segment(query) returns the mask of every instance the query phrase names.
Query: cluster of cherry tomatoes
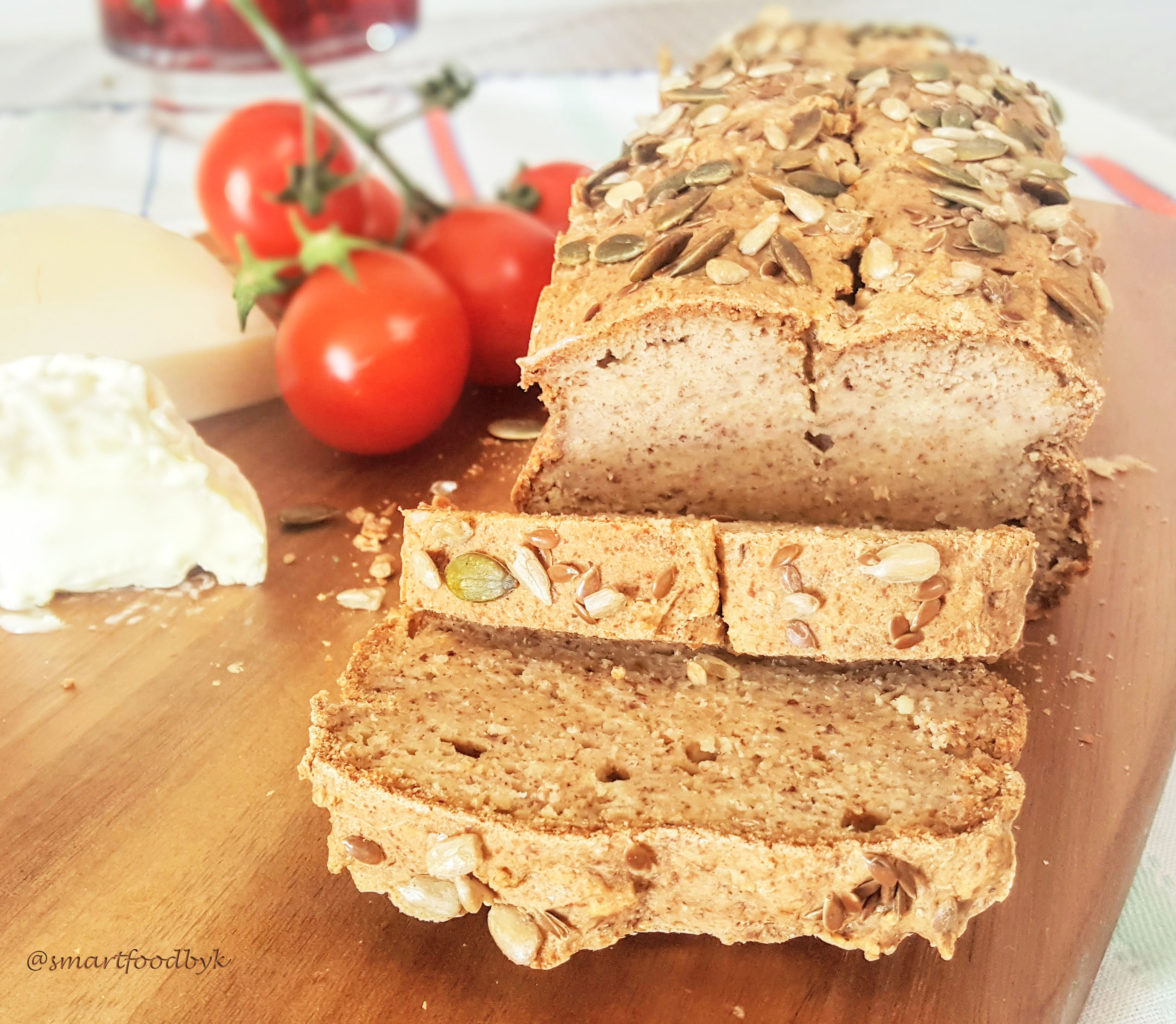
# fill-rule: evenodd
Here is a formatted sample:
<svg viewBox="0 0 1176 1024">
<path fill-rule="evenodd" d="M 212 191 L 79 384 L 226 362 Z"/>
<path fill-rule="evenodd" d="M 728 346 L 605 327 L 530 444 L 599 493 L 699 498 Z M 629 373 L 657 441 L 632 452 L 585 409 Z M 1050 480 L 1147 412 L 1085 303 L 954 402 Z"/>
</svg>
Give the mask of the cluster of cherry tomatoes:
<svg viewBox="0 0 1176 1024">
<path fill-rule="evenodd" d="M 331 228 L 379 243 L 402 242 L 403 248 L 381 247 L 352 252 L 348 270 L 324 265 L 299 284 L 282 315 L 276 345 L 277 374 L 282 394 L 295 416 L 319 439 L 342 450 L 373 455 L 401 450 L 429 436 L 451 412 L 466 382 L 497 386 L 516 384 L 520 374 L 515 359 L 525 354 L 539 293 L 550 278 L 556 232 L 565 228 L 572 182 L 590 169 L 577 163 L 551 163 L 523 170 L 514 183 L 530 185 L 539 195 L 531 213 L 499 202 L 453 207 L 423 225 L 408 211 L 402 198 L 378 177 L 359 175 L 353 151 L 331 126 L 317 116 L 313 123 L 315 155 L 338 186 L 330 189 L 316 213 L 290 201 L 291 169 L 306 165 L 303 110 L 297 103 L 267 102 L 238 110 L 207 141 L 198 170 L 198 198 L 213 238 L 231 254 L 239 256 L 237 238 L 243 238 L 253 256 L 269 259 L 294 259 L 301 243 L 290 214 L 310 232 Z"/>
</svg>

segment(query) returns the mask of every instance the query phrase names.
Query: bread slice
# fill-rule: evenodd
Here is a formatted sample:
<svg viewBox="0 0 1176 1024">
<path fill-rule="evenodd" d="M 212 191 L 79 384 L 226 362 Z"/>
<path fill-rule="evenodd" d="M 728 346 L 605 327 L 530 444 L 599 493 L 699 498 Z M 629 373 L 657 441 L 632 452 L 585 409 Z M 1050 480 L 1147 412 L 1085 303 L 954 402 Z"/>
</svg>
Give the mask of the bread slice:
<svg viewBox="0 0 1176 1024">
<path fill-rule="evenodd" d="M 697 655 L 682 649 L 485 627 L 397 609 L 359 644 L 342 679 L 342 701 L 321 693 L 313 699 L 310 744 L 299 770 L 312 784 L 314 802 L 330 811 L 329 869 L 349 871 L 359 890 L 386 893 L 400 911 L 437 922 L 488 906 L 490 934 L 511 960 L 537 968 L 554 967 L 579 950 L 606 947 L 629 933 L 652 931 L 712 934 L 725 943 L 785 940 L 808 934 L 875 959 L 916 933 L 949 958 L 969 919 L 1008 894 L 1014 871 L 1013 823 L 1023 799 L 1023 782 L 1013 766 L 1025 739 L 1025 708 L 1019 693 L 981 665 L 881 665 L 851 668 Z"/>
<path fill-rule="evenodd" d="M 720 645 L 743 655 L 795 655 L 822 661 L 997 657 L 1018 644 L 1024 624 L 1026 594 L 1034 574 L 1035 535 L 1023 529 L 897 531 L 716 522 L 689 518 L 622 516 L 543 516 L 424 507 L 405 511 L 401 597 L 405 605 L 489 625 L 545 629 L 615 640 L 653 640 L 693 646 Z"/>
<path fill-rule="evenodd" d="M 630 138 L 626 155 L 580 185 L 548 289 L 539 304 L 522 384 L 540 386 L 551 417 L 514 489 L 515 506 L 529 512 L 658 512 L 857 526 L 982 528 L 1012 522 L 1036 530 L 1040 543 L 1034 607 L 1053 601 L 1089 559 L 1087 480 L 1074 454 L 1103 398 L 1098 376 L 1102 323 L 1109 301 L 1093 234 L 1067 200 L 1062 148 L 1049 98 L 984 57 L 955 49 L 938 32 L 781 23 L 774 14 L 730 38 L 688 75 L 665 84 L 662 111 Z"/>
</svg>

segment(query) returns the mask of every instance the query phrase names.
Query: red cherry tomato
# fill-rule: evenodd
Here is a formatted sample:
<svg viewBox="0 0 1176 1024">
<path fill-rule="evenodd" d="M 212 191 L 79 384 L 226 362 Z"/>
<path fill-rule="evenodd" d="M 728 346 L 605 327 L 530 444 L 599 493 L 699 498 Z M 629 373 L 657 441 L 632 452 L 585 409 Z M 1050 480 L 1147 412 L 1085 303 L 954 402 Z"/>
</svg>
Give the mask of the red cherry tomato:
<svg viewBox="0 0 1176 1024">
<path fill-rule="evenodd" d="M 381 454 L 402 450 L 424 439 L 441 425 L 459 399 L 471 355 L 468 323 L 459 299 L 438 275 L 418 260 L 399 251 L 365 251 L 351 257 L 357 280 L 354 284 L 333 267 L 319 269 L 297 290 L 280 324 L 276 344 L 277 377 L 281 391 L 292 412 L 315 437 L 336 448 L 362 454 Z"/>
<path fill-rule="evenodd" d="M 555 233 L 533 217 L 514 208 L 494 203 L 457 208 L 425 226 L 411 250 L 440 274 L 459 295 L 470 321 L 472 344 L 470 378 L 474 383 L 499 386 L 518 383 L 520 372 L 515 360 L 526 354 L 539 294 L 551 278 Z"/>
<path fill-rule="evenodd" d="M 591 173 L 593 168 L 574 162 L 552 162 L 523 168 L 513 180 L 512 185 L 526 184 L 534 188 L 539 194 L 539 204 L 529 212 L 558 233 L 568 230 L 568 213 L 571 200 L 572 185 L 578 179 Z"/>
<path fill-rule="evenodd" d="M 390 244 L 396 241 L 399 227 L 404 214 L 404 203 L 399 193 L 383 181 L 375 176 L 369 176 L 359 182 L 364 204 L 364 218 L 359 233 L 364 237 L 376 241 Z"/>
<path fill-rule="evenodd" d="M 290 167 L 305 164 L 302 109 L 297 103 L 273 101 L 248 106 L 234 112 L 211 136 L 202 151 L 197 174 L 197 192 L 201 209 L 215 239 L 228 252 L 237 257 L 236 234 L 243 234 L 255 254 L 262 257 L 293 257 L 300 247 L 289 217 L 293 210 L 312 231 L 336 224 L 346 233 L 359 234 L 365 215 L 364 198 L 358 182 L 328 192 L 322 211 L 313 216 L 296 204 L 279 202 L 275 199 L 290 183 Z M 345 143 L 325 121 L 315 118 L 315 156 L 322 157 L 334 141 L 336 152 L 327 167 L 333 175 L 353 174 L 356 161 Z"/>
</svg>

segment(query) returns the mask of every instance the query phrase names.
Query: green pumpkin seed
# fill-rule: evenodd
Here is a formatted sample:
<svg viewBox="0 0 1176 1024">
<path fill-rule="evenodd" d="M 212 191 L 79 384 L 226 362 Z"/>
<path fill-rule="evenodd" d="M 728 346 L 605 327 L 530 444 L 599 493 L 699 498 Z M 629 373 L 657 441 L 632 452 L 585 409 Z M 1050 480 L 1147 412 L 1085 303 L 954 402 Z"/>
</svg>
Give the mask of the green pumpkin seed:
<svg viewBox="0 0 1176 1024">
<path fill-rule="evenodd" d="M 1045 91 L 1044 95 L 1054 124 L 1059 125 L 1064 121 L 1064 110 L 1054 94 Z"/>
<path fill-rule="evenodd" d="M 933 129 L 941 126 L 942 120 L 942 113 L 939 108 L 927 107 L 922 107 L 915 110 L 914 115 L 919 124 L 929 129 Z"/>
<path fill-rule="evenodd" d="M 653 228 L 658 231 L 665 231 L 678 226 L 686 221 L 706 202 L 710 195 L 709 190 L 697 189 L 686 193 L 680 198 L 662 207 L 653 219 Z"/>
<path fill-rule="evenodd" d="M 1052 206 L 1061 205 L 1069 202 L 1071 197 L 1066 187 L 1059 182 L 1035 177 L 1029 177 L 1022 180 L 1021 185 L 1023 191 L 1037 199 L 1044 206 Z"/>
<path fill-rule="evenodd" d="M 1101 319 L 1096 311 L 1066 286 L 1048 278 L 1041 281 L 1041 286 L 1046 295 L 1074 320 L 1080 324 L 1092 328 L 1098 328 Z"/>
<path fill-rule="evenodd" d="M 860 65 L 852 69 L 847 76 L 848 81 L 855 84 L 865 77 L 878 69 L 879 65 Z"/>
<path fill-rule="evenodd" d="M 461 600 L 478 603 L 491 601 L 501 598 L 517 586 L 517 580 L 500 561 L 482 552 L 468 552 L 458 556 L 449 562 L 445 569 L 444 577 L 448 589 Z"/>
<path fill-rule="evenodd" d="M 658 270 L 670 263 L 682 253 L 691 238 L 691 231 L 679 231 L 664 236 L 651 246 L 633 265 L 629 279 L 635 283 L 648 279 Z"/>
<path fill-rule="evenodd" d="M 734 167 L 729 161 L 723 160 L 706 162 L 686 172 L 684 179 L 686 186 L 703 185 L 717 185 L 728 181 L 735 173 Z"/>
<path fill-rule="evenodd" d="M 939 123 L 946 127 L 971 128 L 975 120 L 975 115 L 969 107 L 961 104 L 953 104 L 942 111 Z"/>
<path fill-rule="evenodd" d="M 953 148 L 956 158 L 964 162 L 985 160 L 1000 156 L 1007 152 L 1008 144 L 1000 140 L 979 136 L 973 139 L 963 140 L 955 144 Z"/>
<path fill-rule="evenodd" d="M 823 120 L 822 110 L 816 108 L 812 108 L 799 115 L 793 122 L 790 134 L 790 145 L 795 149 L 803 149 L 817 137 L 822 126 Z"/>
<path fill-rule="evenodd" d="M 646 201 L 650 205 L 663 198 L 668 199 L 684 191 L 686 187 L 685 178 L 685 172 L 677 172 L 652 185 L 646 194 Z"/>
<path fill-rule="evenodd" d="M 790 280 L 795 284 L 800 285 L 811 283 L 812 279 L 811 268 L 807 260 L 795 244 L 777 233 L 773 235 L 769 241 L 770 250 L 775 261 Z"/>
<path fill-rule="evenodd" d="M 705 236 L 688 249 L 680 259 L 670 269 L 669 274 L 674 277 L 693 272 L 703 267 L 712 258 L 718 255 L 734 237 L 734 228 L 727 227 L 718 229 Z"/>
<path fill-rule="evenodd" d="M 993 90 L 997 97 L 1007 103 L 1013 103 L 1018 97 L 1024 93 L 1026 88 L 1025 84 L 1007 74 L 996 75 Z"/>
<path fill-rule="evenodd" d="M 966 188 L 951 184 L 940 186 L 932 186 L 930 190 L 932 194 L 955 204 L 972 207 L 981 210 L 985 209 L 990 204 L 990 200 L 981 192 L 974 189 Z"/>
<path fill-rule="evenodd" d="M 556 258 L 559 263 L 569 266 L 580 265 L 588 261 L 590 254 L 590 242 L 585 239 L 579 239 L 560 246 L 556 253 Z"/>
<path fill-rule="evenodd" d="M 635 163 L 644 164 L 655 162 L 660 158 L 658 147 L 663 144 L 665 140 L 659 137 L 651 136 L 645 136 L 634 141 L 628 148 L 628 155 Z"/>
<path fill-rule="evenodd" d="M 981 218 L 976 218 L 969 222 L 967 230 L 968 237 L 978 249 L 995 254 L 1000 254 L 1005 251 L 1007 243 L 1006 234 L 1000 226 L 991 221 Z"/>
<path fill-rule="evenodd" d="M 586 196 L 595 190 L 614 174 L 626 169 L 631 165 L 628 156 L 622 156 L 604 165 L 586 179 L 584 186 L 584 192 Z"/>
<path fill-rule="evenodd" d="M 1057 181 L 1063 181 L 1074 174 L 1061 164 L 1038 157 L 1027 155 L 1020 159 L 1021 165 L 1035 175 Z"/>
<path fill-rule="evenodd" d="M 815 156 L 812 152 L 804 150 L 789 149 L 777 153 L 773 158 L 773 167 L 778 170 L 785 171 L 797 170 L 809 166 Z"/>
<path fill-rule="evenodd" d="M 1038 133 L 1016 118 L 1000 117 L 997 122 L 998 127 L 1007 135 L 1022 144 L 1028 149 L 1038 152 L 1042 150 L 1044 140 Z"/>
<path fill-rule="evenodd" d="M 702 102 L 712 102 L 727 98 L 727 94 L 724 90 L 715 88 L 707 88 L 699 86 L 685 86 L 680 88 L 671 89 L 661 94 L 662 98 L 668 103 L 681 102 L 685 103 Z"/>
<path fill-rule="evenodd" d="M 803 170 L 798 170 L 787 175 L 786 180 L 788 184 L 814 195 L 830 198 L 834 198 L 847 190 L 840 182 L 811 171 Z"/>
<path fill-rule="evenodd" d="M 597 263 L 605 264 L 622 263 L 634 259 L 646 250 L 646 242 L 642 237 L 631 234 L 618 234 L 605 239 L 597 245 L 594 256 Z"/>
<path fill-rule="evenodd" d="M 329 505 L 316 503 L 287 506 L 281 509 L 278 515 L 278 520 L 282 526 L 291 529 L 303 529 L 329 521 L 339 514 L 339 509 Z"/>
<path fill-rule="evenodd" d="M 952 183 L 958 185 L 973 189 L 979 188 L 979 181 L 968 172 L 940 162 L 928 156 L 920 156 L 915 158 L 915 163 L 921 170 Z"/>
<path fill-rule="evenodd" d="M 949 69 L 945 64 L 935 61 L 927 61 L 914 64 L 909 69 L 912 79 L 917 82 L 932 82 L 944 80 L 949 76 Z"/>
</svg>

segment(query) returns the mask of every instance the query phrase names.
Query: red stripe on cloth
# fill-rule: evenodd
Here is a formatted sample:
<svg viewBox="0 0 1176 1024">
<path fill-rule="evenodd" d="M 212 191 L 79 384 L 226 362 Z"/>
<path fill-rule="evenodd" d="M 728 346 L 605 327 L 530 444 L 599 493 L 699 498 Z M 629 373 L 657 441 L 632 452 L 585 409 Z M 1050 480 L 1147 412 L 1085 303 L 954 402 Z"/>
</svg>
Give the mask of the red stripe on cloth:
<svg viewBox="0 0 1176 1024">
<path fill-rule="evenodd" d="M 1171 217 L 1176 217 L 1176 201 L 1123 166 L 1107 158 L 1099 156 L 1082 156 L 1078 158 L 1098 177 L 1107 185 L 1130 203 L 1147 210 Z"/>
<path fill-rule="evenodd" d="M 432 108 L 425 112 L 425 123 L 439 164 L 454 200 L 458 202 L 467 202 L 476 199 L 476 192 L 464 161 L 458 148 L 447 111 L 442 108 Z"/>
</svg>

